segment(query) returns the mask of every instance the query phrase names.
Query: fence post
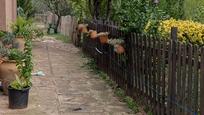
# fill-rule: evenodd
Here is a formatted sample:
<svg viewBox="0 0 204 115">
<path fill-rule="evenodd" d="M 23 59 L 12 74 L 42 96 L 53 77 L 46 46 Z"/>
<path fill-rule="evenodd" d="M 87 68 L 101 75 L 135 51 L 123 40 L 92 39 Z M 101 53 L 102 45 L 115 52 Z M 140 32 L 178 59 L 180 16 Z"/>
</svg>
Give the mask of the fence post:
<svg viewBox="0 0 204 115">
<path fill-rule="evenodd" d="M 169 83 L 168 87 L 169 91 L 168 98 L 168 109 L 167 113 L 169 113 L 166 115 L 175 115 L 175 104 L 172 103 L 173 100 L 174 102 L 176 95 L 176 85 L 175 87 L 176 79 L 176 50 L 177 38 L 177 34 L 178 28 L 176 27 L 172 27 L 171 30 L 171 44 L 169 45 L 172 45 L 168 48 L 170 48 L 169 51 L 170 55 L 169 53 Z"/>
<path fill-rule="evenodd" d="M 200 71 L 201 69 L 200 83 L 200 115 L 204 115 L 204 47 L 202 47 L 201 52 L 201 66 Z"/>
</svg>

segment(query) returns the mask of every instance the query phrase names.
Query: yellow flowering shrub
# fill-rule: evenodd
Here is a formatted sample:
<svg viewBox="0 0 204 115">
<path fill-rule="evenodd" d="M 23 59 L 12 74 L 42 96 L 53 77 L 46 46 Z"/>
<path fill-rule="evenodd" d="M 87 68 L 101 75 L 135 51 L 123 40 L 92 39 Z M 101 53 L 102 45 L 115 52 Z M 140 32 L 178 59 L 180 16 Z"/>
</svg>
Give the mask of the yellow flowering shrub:
<svg viewBox="0 0 204 115">
<path fill-rule="evenodd" d="M 170 20 L 165 20 L 160 22 L 158 29 L 158 31 L 162 37 L 167 38 L 169 38 L 171 29 L 171 27 L 178 27 L 178 40 L 185 43 L 186 42 L 190 42 L 194 44 L 196 44 L 203 45 L 204 43 L 204 24 L 198 23 L 199 22 L 194 22 L 190 20 L 182 20 L 168 19 Z"/>
</svg>

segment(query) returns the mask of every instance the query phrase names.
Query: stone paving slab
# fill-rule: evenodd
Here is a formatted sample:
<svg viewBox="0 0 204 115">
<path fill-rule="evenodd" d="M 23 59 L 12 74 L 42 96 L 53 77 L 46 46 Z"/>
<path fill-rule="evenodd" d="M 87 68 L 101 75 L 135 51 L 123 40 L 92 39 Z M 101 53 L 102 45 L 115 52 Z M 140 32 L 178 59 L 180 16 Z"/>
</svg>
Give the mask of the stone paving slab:
<svg viewBox="0 0 204 115">
<path fill-rule="evenodd" d="M 82 68 L 83 64 L 88 61 L 81 57 L 81 53 L 79 49 L 75 48 L 72 44 L 66 44 L 56 40 L 51 39 L 47 39 L 40 42 L 34 42 L 34 47 L 33 51 L 35 68 L 34 67 L 34 71 L 41 70 L 47 75 L 43 77 L 33 77 L 33 86 L 31 90 L 29 100 L 29 104 L 28 108 L 21 110 L 14 110 L 8 109 L 8 97 L 0 95 L 0 115 L 126 115 L 128 114 L 133 115 L 131 110 L 126 107 L 128 106 L 124 103 L 119 101 L 119 99 L 114 95 L 112 90 L 105 82 L 98 78 L 98 76 L 91 74 L 86 68 Z M 145 115 L 143 114 L 137 114 L 140 115 Z"/>
</svg>

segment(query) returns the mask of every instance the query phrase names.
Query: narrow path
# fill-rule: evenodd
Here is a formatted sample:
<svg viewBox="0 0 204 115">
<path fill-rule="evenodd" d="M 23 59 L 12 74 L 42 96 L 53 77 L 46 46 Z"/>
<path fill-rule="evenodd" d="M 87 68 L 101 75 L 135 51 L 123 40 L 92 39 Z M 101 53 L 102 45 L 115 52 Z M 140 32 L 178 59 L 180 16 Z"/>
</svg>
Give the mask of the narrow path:
<svg viewBox="0 0 204 115">
<path fill-rule="evenodd" d="M 83 57 L 82 59 L 80 50 L 76 48 L 71 44 L 66 44 L 56 40 L 51 39 L 47 39 L 40 42 L 34 42 L 34 48 L 33 50 L 35 67 L 35 71 L 41 70 L 45 72 L 46 76 L 40 77 L 33 77 L 33 86 L 30 94 L 29 105 L 28 109 L 20 110 L 12 110 L 8 109 L 8 100 L 6 96 L 0 96 L 0 115 L 123 115 L 130 114 L 131 110 L 127 108 L 127 105 L 119 101 L 119 100 L 113 93 L 112 89 L 103 81 L 97 76 L 90 73 L 86 68 L 82 68 L 83 64 L 87 61 Z"/>
</svg>

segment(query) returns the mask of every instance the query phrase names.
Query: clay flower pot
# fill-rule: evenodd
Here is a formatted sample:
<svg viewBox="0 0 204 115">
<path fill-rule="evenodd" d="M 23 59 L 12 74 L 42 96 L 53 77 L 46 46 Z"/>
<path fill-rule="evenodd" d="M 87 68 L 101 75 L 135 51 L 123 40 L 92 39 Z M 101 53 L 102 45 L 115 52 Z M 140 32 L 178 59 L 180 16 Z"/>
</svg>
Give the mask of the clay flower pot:
<svg viewBox="0 0 204 115">
<path fill-rule="evenodd" d="M 108 41 L 108 34 L 110 33 L 106 32 L 102 32 L 96 35 L 99 37 L 101 45 L 102 44 L 106 44 Z"/>
<path fill-rule="evenodd" d="M 18 42 L 18 48 L 20 51 L 24 51 L 25 45 L 25 41 L 23 37 L 21 36 L 16 36 L 15 41 L 17 44 Z"/>
<path fill-rule="evenodd" d="M 115 46 L 114 44 L 114 49 L 117 54 L 123 54 L 125 51 L 124 47 L 122 45 L 118 44 L 116 44 Z"/>
<path fill-rule="evenodd" d="M 92 39 L 96 39 L 97 37 L 97 31 L 93 30 L 91 31 L 90 32 L 90 38 Z"/>
<path fill-rule="evenodd" d="M 15 75 L 19 75 L 19 72 L 16 65 L 16 62 L 11 60 L 9 60 L 5 61 L 7 60 L 3 61 L 0 65 L 0 79 L 2 82 L 3 91 L 5 95 L 8 95 L 8 87 L 11 82 L 16 79 Z"/>
<path fill-rule="evenodd" d="M 85 24 L 79 24 L 77 28 L 80 33 L 87 33 L 88 32 L 87 27 L 89 25 Z"/>
</svg>

